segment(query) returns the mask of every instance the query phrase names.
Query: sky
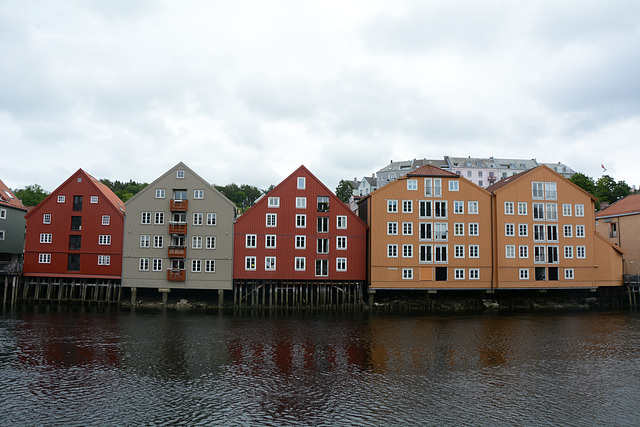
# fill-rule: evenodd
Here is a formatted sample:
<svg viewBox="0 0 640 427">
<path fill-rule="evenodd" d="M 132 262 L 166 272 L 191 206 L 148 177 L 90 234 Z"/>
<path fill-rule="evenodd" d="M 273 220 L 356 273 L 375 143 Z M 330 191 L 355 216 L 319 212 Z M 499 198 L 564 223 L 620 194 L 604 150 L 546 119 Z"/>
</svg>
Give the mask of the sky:
<svg viewBox="0 0 640 427">
<path fill-rule="evenodd" d="M 281 181 L 303 164 L 334 192 L 339 180 L 368 177 L 393 161 L 450 156 L 516 158 L 563 163 L 596 179 L 604 173 L 640 187 L 640 0 L 516 0 L 270 1 L 162 0 L 0 0 L 0 115 L 1 179 L 13 190 L 35 183 L 51 192 L 80 168 L 97 178 L 125 181 L 151 182 L 181 161 L 213 185 L 248 184 L 264 189 Z"/>
</svg>

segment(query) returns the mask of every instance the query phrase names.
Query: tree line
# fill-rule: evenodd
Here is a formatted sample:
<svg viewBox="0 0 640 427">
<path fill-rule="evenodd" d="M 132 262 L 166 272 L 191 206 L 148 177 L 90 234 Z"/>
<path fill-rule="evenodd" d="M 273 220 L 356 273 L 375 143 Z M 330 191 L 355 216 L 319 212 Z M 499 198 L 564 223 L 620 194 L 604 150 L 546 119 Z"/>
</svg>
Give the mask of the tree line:
<svg viewBox="0 0 640 427">
<path fill-rule="evenodd" d="M 569 180 L 597 198 L 596 203 L 596 210 L 600 210 L 601 204 L 607 202 L 605 203 L 611 204 L 627 196 L 632 193 L 632 188 L 623 180 L 617 181 L 609 175 L 604 175 L 596 180 L 582 173 L 575 173 Z"/>
</svg>

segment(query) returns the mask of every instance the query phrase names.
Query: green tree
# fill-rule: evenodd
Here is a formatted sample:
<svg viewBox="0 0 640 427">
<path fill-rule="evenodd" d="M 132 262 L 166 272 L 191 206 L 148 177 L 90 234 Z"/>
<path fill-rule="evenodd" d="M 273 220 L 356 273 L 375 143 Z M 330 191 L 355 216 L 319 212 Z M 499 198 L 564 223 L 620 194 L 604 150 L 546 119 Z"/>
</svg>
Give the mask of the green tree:
<svg viewBox="0 0 640 427">
<path fill-rule="evenodd" d="M 213 186 L 235 204 L 239 212 L 243 212 L 255 204 L 256 200 L 264 194 L 268 193 L 275 186 L 271 185 L 268 190 L 261 190 L 257 187 L 245 184 L 239 186 L 238 184 L 233 183 L 224 186 L 216 185 Z"/>
<path fill-rule="evenodd" d="M 345 180 L 340 180 L 340 181 L 336 189 L 336 195 L 339 199 L 345 203 L 348 203 L 353 193 L 353 187 L 351 183 Z"/>
<path fill-rule="evenodd" d="M 129 182 L 122 182 L 117 180 L 113 182 L 107 179 L 100 179 L 100 182 L 109 187 L 124 203 L 148 185 L 147 183 L 139 183 L 129 179 Z"/>
<path fill-rule="evenodd" d="M 613 203 L 621 198 L 625 197 L 631 193 L 631 188 L 623 181 L 616 182 L 615 179 L 608 175 L 604 175 L 596 181 L 595 196 L 602 202 Z"/>
<path fill-rule="evenodd" d="M 14 195 L 26 206 L 36 206 L 47 197 L 50 193 L 44 190 L 40 185 L 36 184 L 32 184 L 23 188 L 24 189 L 13 190 Z"/>
<path fill-rule="evenodd" d="M 580 187 L 584 190 L 593 195 L 595 195 L 595 186 L 596 188 L 595 182 L 593 178 L 582 173 L 578 172 L 572 176 L 569 180 Z"/>
</svg>

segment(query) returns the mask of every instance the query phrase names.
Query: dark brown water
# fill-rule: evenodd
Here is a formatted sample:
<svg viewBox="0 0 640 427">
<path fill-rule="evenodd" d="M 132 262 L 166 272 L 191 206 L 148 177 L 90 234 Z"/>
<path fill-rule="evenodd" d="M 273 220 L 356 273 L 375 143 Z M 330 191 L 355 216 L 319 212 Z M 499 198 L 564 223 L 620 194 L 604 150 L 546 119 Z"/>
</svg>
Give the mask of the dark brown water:
<svg viewBox="0 0 640 427">
<path fill-rule="evenodd" d="M 458 425 L 640 425 L 640 313 L 601 313 L 435 316 L 316 315 L 239 316 L 184 312 L 137 311 L 87 308 L 28 307 L 0 312 L 0 424 L 5 425 Z"/>
</svg>

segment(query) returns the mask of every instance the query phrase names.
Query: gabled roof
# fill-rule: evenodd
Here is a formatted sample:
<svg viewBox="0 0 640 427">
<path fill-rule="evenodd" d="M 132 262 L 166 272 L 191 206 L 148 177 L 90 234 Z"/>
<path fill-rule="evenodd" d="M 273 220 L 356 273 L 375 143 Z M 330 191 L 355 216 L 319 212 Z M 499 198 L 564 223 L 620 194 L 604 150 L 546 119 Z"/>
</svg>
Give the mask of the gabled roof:
<svg viewBox="0 0 640 427">
<path fill-rule="evenodd" d="M 459 178 L 459 176 L 452 172 L 444 170 L 438 167 L 434 166 L 430 164 L 427 164 L 413 171 L 406 174 L 406 176 L 413 177 L 444 177 Z"/>
<path fill-rule="evenodd" d="M 498 168 L 499 166 L 494 162 L 493 158 L 483 158 L 461 157 L 457 157 L 445 156 L 445 158 L 452 167 L 461 168 Z"/>
<path fill-rule="evenodd" d="M 20 200 L 16 198 L 12 191 L 0 180 L 0 205 L 14 208 L 22 210 L 27 211 L 27 209 Z"/>
<path fill-rule="evenodd" d="M 95 188 L 109 203 L 113 207 L 115 211 L 124 216 L 126 210 L 125 205 L 115 194 L 115 193 L 104 184 L 80 168 L 59 186 L 40 203 L 26 214 L 25 219 L 33 215 L 41 208 L 46 205 L 52 199 L 57 196 L 61 189 L 71 182 L 75 178 L 81 176 L 87 179 Z"/>
<path fill-rule="evenodd" d="M 636 193 L 628 196 L 615 202 L 606 208 L 596 213 L 596 218 L 602 218 L 619 216 L 636 214 L 640 214 L 640 193 Z"/>
<path fill-rule="evenodd" d="M 540 165 L 538 163 L 535 159 L 524 159 L 502 158 L 493 158 L 496 164 L 498 164 L 500 168 L 513 169 L 517 170 L 526 169 L 532 169 Z"/>
</svg>

